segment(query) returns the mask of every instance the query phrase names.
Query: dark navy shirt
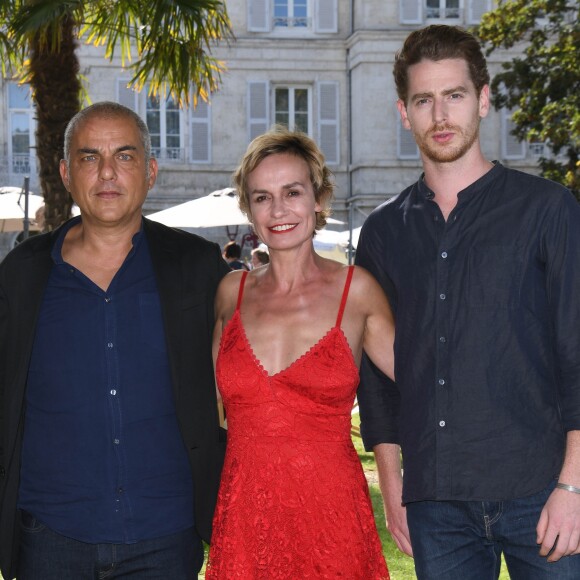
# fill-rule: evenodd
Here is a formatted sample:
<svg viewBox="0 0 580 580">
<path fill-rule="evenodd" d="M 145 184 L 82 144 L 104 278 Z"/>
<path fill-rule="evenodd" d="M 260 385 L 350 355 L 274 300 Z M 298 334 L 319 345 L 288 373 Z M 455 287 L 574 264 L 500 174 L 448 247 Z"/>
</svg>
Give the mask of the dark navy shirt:
<svg viewBox="0 0 580 580">
<path fill-rule="evenodd" d="M 357 263 L 371 271 L 389 296 L 396 320 L 395 359 L 396 387 L 365 359 L 362 366 L 359 399 L 363 435 L 367 449 L 381 443 L 401 443 L 404 467 L 404 501 L 430 500 L 505 500 L 530 495 L 546 487 L 562 466 L 566 431 L 580 429 L 580 205 L 567 190 L 557 184 L 498 165 L 459 194 L 457 204 L 445 221 L 432 193 L 422 179 L 373 212 L 364 224 L 357 250 Z"/>
<path fill-rule="evenodd" d="M 68 228 L 64 228 L 53 249 L 52 256 L 54 263 L 42 303 L 28 377 L 19 506 L 60 534 L 89 543 L 129 543 L 170 534 L 193 526 L 193 488 L 191 471 L 176 417 L 160 303 L 146 238 L 143 230 L 134 236 L 132 249 L 105 292 L 82 273 L 63 261 L 60 251 Z"/>
</svg>

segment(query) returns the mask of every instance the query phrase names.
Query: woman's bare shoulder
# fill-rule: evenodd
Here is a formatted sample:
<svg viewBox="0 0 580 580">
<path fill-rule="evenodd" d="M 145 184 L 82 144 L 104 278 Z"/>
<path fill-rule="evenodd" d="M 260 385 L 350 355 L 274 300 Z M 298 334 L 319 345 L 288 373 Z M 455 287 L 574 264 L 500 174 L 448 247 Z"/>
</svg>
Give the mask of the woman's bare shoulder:
<svg viewBox="0 0 580 580">
<path fill-rule="evenodd" d="M 243 270 L 236 270 L 230 272 L 223 277 L 218 287 L 215 300 L 216 310 L 218 314 L 222 313 L 235 306 L 236 303 L 242 276 L 244 272 Z"/>
<path fill-rule="evenodd" d="M 372 274 L 364 268 L 360 266 L 354 266 L 354 271 L 351 286 L 350 294 L 356 299 L 358 299 L 368 304 L 378 297 L 383 299 L 384 293 L 381 287 Z"/>
</svg>

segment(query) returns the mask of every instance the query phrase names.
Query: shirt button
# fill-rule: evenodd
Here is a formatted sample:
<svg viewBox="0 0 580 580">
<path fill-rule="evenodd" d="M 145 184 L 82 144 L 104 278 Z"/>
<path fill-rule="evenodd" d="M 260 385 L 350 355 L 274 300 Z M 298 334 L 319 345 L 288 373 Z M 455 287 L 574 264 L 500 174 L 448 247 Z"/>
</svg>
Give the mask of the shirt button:
<svg viewBox="0 0 580 580">
<path fill-rule="evenodd" d="M 105 297 L 105 302 L 108 303 L 112 300 L 111 299 L 110 297 Z"/>
<path fill-rule="evenodd" d="M 442 335 L 439 339 L 439 340 L 441 343 L 445 343 L 446 342 L 446 338 L 443 336 Z"/>
<path fill-rule="evenodd" d="M 108 344 L 107 342 L 107 347 L 109 348 L 113 348 L 113 344 L 114 343 L 110 342 Z"/>
<path fill-rule="evenodd" d="M 439 424 L 440 427 L 445 427 L 446 423 L 445 421 L 440 421 Z"/>
<path fill-rule="evenodd" d="M 446 294 L 443 293 L 439 295 L 439 296 L 441 300 L 445 300 L 446 298 Z"/>
<path fill-rule="evenodd" d="M 439 385 L 443 385 L 442 386 L 445 384 L 445 380 L 443 379 L 439 379 L 438 381 Z"/>
<path fill-rule="evenodd" d="M 119 439 L 114 439 L 113 443 L 117 445 L 121 442 L 120 441 Z"/>
<path fill-rule="evenodd" d="M 441 257 L 444 259 L 446 259 L 448 256 L 447 251 L 446 253 L 445 251 L 441 253 Z"/>
<path fill-rule="evenodd" d="M 115 396 L 116 394 L 116 390 L 114 389 L 113 388 L 110 392 L 111 395 Z"/>
</svg>

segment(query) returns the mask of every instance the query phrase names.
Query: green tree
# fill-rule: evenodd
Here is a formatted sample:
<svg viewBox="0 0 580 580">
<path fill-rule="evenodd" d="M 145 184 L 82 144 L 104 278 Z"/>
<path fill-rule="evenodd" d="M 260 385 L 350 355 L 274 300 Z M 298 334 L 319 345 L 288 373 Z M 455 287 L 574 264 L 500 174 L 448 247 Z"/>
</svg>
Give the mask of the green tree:
<svg viewBox="0 0 580 580">
<path fill-rule="evenodd" d="M 502 71 L 494 77 L 492 82 L 493 102 L 496 109 L 504 108 L 513 109 L 514 134 L 521 139 L 546 143 L 553 154 L 539 158 L 542 174 L 569 187 L 580 200 L 580 66 L 580 45 L 579 0 L 499 0 L 497 9 L 485 14 L 476 32 L 488 49 L 488 54 L 495 50 L 504 48 L 508 49 L 520 43 L 523 48 L 522 56 L 505 63 Z"/>
<path fill-rule="evenodd" d="M 81 107 L 82 87 L 76 50 L 81 41 L 105 47 L 105 57 L 110 60 L 119 52 L 123 64 L 132 74 L 130 85 L 137 90 L 142 90 L 146 82 L 156 96 L 171 94 L 183 105 L 195 104 L 198 98 L 206 98 L 220 83 L 223 64 L 211 56 L 212 45 L 219 40 L 233 38 L 224 0 L 0 0 L 0 62 L 3 77 L 10 76 L 30 84 L 37 115 L 36 149 L 42 191 L 45 201 L 46 229 L 54 229 L 70 216 L 72 201 L 61 183 L 58 166 L 63 154 L 64 131 L 68 122 Z"/>
</svg>

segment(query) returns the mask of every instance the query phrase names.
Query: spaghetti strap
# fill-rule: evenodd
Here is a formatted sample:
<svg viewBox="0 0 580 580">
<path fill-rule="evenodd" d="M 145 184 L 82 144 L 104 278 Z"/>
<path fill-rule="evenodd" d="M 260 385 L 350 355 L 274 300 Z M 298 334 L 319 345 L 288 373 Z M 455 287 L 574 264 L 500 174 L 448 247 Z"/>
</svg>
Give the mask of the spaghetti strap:
<svg viewBox="0 0 580 580">
<path fill-rule="evenodd" d="M 242 274 L 242 275 L 239 287 L 238 296 L 236 307 L 236 311 L 240 309 L 241 302 L 242 300 L 245 282 L 248 272 L 247 270 L 244 270 Z"/>
<path fill-rule="evenodd" d="M 352 278 L 354 270 L 354 265 L 349 266 L 346 280 L 344 288 L 340 306 L 335 326 L 340 327 L 347 299 Z"/>
</svg>

